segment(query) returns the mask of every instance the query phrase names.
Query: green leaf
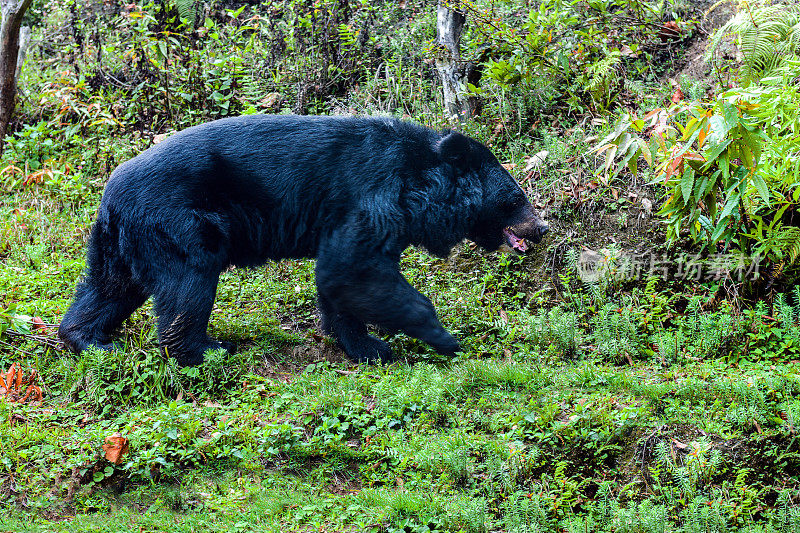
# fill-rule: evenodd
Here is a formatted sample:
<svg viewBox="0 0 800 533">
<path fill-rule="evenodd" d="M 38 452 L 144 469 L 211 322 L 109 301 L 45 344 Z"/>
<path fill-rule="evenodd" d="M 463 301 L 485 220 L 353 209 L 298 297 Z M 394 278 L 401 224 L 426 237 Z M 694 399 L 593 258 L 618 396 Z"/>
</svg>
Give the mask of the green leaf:
<svg viewBox="0 0 800 533">
<path fill-rule="evenodd" d="M 704 203 L 708 210 L 709 216 L 712 220 L 716 219 L 718 207 L 718 204 L 716 196 L 713 192 L 710 192 L 704 196 Z"/>
<path fill-rule="evenodd" d="M 713 142 L 711 141 L 706 144 L 710 149 L 705 150 L 703 154 L 707 161 L 705 168 L 708 169 L 714 164 L 719 156 L 725 151 L 732 141 L 732 139 L 725 139 L 718 142 Z"/>
<path fill-rule="evenodd" d="M 686 141 L 693 133 L 696 138 L 699 131 L 698 126 L 700 125 L 700 121 L 696 118 L 692 117 L 687 123 L 686 127 L 683 133 L 682 141 Z"/>
<path fill-rule="evenodd" d="M 713 144 L 721 142 L 726 138 L 730 129 L 723 118 L 718 115 L 715 115 L 710 118 L 708 122 L 710 130 L 707 137 L 708 141 Z"/>
<path fill-rule="evenodd" d="M 754 168 L 758 163 L 762 149 L 762 138 L 757 134 L 747 132 L 742 129 L 742 134 L 741 143 L 748 148 L 751 153 L 750 156 L 750 160 L 749 167 Z"/>
<path fill-rule="evenodd" d="M 714 233 L 714 226 L 712 222 L 706 215 L 701 215 L 698 217 L 698 221 L 702 228 L 707 231 L 710 235 Z"/>
<path fill-rule="evenodd" d="M 625 132 L 631 125 L 630 117 L 628 115 L 624 115 L 620 120 L 615 127 L 613 131 L 606 136 L 598 145 L 601 146 L 610 143 L 615 142 L 619 138 L 621 134 Z"/>
<path fill-rule="evenodd" d="M 637 141 L 639 145 L 642 156 L 650 167 L 654 166 L 653 165 L 653 160 L 652 153 L 649 146 L 645 140 L 641 138 L 638 138 Z"/>
<path fill-rule="evenodd" d="M 162 59 L 166 59 L 167 57 L 167 47 L 165 42 L 163 41 L 158 41 L 158 49 L 160 53 Z"/>
<path fill-rule="evenodd" d="M 738 124 L 739 116 L 739 112 L 737 107 L 726 101 L 722 101 L 722 111 L 726 127 L 727 127 L 728 131 L 733 128 Z"/>
<path fill-rule="evenodd" d="M 618 149 L 617 146 L 612 146 L 608 151 L 606 156 L 605 169 L 605 173 L 608 174 L 611 167 L 613 163 Z"/>
<path fill-rule="evenodd" d="M 711 244 L 715 243 L 720 240 L 720 239 L 727 228 L 727 221 L 725 218 L 721 218 L 719 221 L 710 238 Z"/>
<path fill-rule="evenodd" d="M 639 154 L 639 147 L 638 143 L 632 142 L 636 139 L 632 139 L 628 146 L 627 150 L 615 172 L 616 175 L 623 167 L 627 165 L 632 174 L 636 175 L 636 165 Z"/>
<path fill-rule="evenodd" d="M 636 175 L 638 171 L 638 154 L 635 156 L 630 158 L 628 162 L 628 168 L 631 173 L 631 174 Z"/>
<path fill-rule="evenodd" d="M 762 176 L 757 172 L 752 174 L 752 180 L 761 197 L 762 197 L 769 208 L 771 206 L 770 201 L 770 196 L 768 187 Z"/>
<path fill-rule="evenodd" d="M 742 193 L 738 192 L 730 196 L 729 197 L 720 215 L 720 219 L 723 220 L 727 218 L 739 204 L 741 199 Z"/>
<path fill-rule="evenodd" d="M 681 181 L 680 187 L 683 197 L 684 203 L 688 204 L 691 198 L 694 191 L 695 176 L 695 172 L 691 167 L 687 166 L 684 171 Z"/>
</svg>

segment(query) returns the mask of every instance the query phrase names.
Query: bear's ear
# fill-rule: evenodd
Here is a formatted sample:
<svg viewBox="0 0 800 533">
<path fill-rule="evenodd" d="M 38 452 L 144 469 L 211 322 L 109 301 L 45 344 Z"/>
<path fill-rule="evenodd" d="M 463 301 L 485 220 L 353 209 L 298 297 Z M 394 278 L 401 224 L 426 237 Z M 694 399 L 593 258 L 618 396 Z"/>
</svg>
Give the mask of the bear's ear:
<svg viewBox="0 0 800 533">
<path fill-rule="evenodd" d="M 471 142 L 469 138 L 460 133 L 451 131 L 440 140 L 437 145 L 437 150 L 442 160 L 447 163 L 459 168 L 465 169 L 470 167 L 472 162 L 473 156 L 471 152 Z"/>
</svg>

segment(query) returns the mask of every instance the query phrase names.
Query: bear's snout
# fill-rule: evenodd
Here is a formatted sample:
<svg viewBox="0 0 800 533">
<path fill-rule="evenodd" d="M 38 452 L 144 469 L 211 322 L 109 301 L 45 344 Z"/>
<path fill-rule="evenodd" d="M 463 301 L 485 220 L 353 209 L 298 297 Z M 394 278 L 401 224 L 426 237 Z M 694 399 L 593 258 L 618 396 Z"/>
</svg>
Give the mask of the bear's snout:
<svg viewBox="0 0 800 533">
<path fill-rule="evenodd" d="M 543 237 L 549 232 L 549 226 L 545 223 L 541 221 L 541 224 L 535 227 L 533 231 L 535 235 L 531 239 L 535 243 L 540 242 Z"/>
<path fill-rule="evenodd" d="M 529 207 L 526 211 L 524 218 L 521 222 L 512 225 L 508 228 L 516 237 L 529 240 L 535 244 L 539 243 L 542 239 L 549 231 L 549 227 L 547 223 L 543 221 L 535 211 Z"/>
</svg>

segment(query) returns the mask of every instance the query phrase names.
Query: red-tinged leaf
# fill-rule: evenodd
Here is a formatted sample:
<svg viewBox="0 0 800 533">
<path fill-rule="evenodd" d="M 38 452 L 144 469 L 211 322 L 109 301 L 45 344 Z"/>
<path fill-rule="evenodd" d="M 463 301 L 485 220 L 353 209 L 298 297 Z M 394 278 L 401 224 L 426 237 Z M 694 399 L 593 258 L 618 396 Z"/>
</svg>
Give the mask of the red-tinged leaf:
<svg viewBox="0 0 800 533">
<path fill-rule="evenodd" d="M 666 179 L 668 179 L 677 171 L 682 171 L 683 155 L 681 155 L 676 157 L 670 161 L 666 168 Z"/>
<path fill-rule="evenodd" d="M 681 31 L 678 25 L 675 21 L 667 21 L 659 30 L 657 35 L 661 42 L 664 43 L 679 39 L 681 35 Z"/>
<path fill-rule="evenodd" d="M 14 388 L 16 372 L 16 363 L 12 363 L 7 373 L 5 381 L 7 390 L 7 393 L 11 391 Z"/>
<path fill-rule="evenodd" d="M 49 330 L 43 320 L 39 317 L 33 317 L 32 322 L 32 329 L 35 330 L 39 330 L 43 332 L 44 333 L 49 333 Z"/>
</svg>

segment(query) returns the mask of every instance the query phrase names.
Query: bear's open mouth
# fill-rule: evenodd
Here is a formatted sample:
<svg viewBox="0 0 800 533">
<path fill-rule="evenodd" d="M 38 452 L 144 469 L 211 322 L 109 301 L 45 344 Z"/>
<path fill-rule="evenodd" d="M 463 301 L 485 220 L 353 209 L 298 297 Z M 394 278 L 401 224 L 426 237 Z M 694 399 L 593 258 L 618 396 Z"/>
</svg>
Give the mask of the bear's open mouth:
<svg viewBox="0 0 800 533">
<path fill-rule="evenodd" d="M 521 253 L 526 253 L 528 250 L 528 244 L 525 239 L 518 236 L 514 233 L 510 227 L 506 227 L 503 231 L 504 236 L 507 244 L 514 250 Z"/>
</svg>

